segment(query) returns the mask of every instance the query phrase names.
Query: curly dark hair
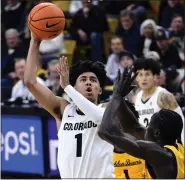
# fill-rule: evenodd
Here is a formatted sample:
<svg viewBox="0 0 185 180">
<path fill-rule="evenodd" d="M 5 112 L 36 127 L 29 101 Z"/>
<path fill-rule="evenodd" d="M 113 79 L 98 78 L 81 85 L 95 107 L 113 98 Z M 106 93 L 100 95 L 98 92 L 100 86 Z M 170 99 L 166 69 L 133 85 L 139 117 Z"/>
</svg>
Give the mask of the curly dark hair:
<svg viewBox="0 0 185 180">
<path fill-rule="evenodd" d="M 137 72 L 139 70 L 143 70 L 141 69 L 148 70 L 152 70 L 150 71 L 154 74 L 152 75 L 159 75 L 160 73 L 161 68 L 159 63 L 156 61 L 152 59 L 148 59 L 140 58 L 136 60 L 134 64 L 134 71 Z"/>
<path fill-rule="evenodd" d="M 105 67 L 103 63 L 96 61 L 98 62 L 88 61 L 79 61 L 79 62 L 73 65 L 70 69 L 69 80 L 71 85 L 74 86 L 78 77 L 82 74 L 86 72 L 90 72 L 94 73 L 97 77 L 99 81 L 101 87 L 103 88 L 105 83 L 106 77 L 106 72 Z"/>
<path fill-rule="evenodd" d="M 157 118 L 159 122 L 159 126 L 160 134 L 161 138 L 166 142 L 170 141 L 177 141 L 181 139 L 181 135 L 183 127 L 183 123 L 182 118 L 179 114 L 174 111 L 166 109 L 161 109 L 161 110 L 153 115 L 154 116 L 156 116 L 156 120 Z"/>
</svg>

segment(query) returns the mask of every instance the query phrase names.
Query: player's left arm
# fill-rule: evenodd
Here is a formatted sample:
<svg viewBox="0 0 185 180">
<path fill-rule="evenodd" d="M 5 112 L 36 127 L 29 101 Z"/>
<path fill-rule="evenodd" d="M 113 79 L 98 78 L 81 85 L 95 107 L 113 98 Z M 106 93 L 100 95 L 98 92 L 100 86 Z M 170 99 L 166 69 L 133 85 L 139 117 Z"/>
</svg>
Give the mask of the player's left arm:
<svg viewBox="0 0 185 180">
<path fill-rule="evenodd" d="M 60 59 L 60 64 L 58 68 L 57 69 L 58 74 L 59 72 L 60 78 L 60 84 L 61 86 L 68 95 L 78 107 L 84 114 L 93 119 L 96 123 L 100 123 L 102 119 L 104 113 L 104 109 L 91 102 L 87 99 L 81 94 L 72 87 L 69 83 L 69 70 L 68 61 L 66 57 Z"/>
</svg>

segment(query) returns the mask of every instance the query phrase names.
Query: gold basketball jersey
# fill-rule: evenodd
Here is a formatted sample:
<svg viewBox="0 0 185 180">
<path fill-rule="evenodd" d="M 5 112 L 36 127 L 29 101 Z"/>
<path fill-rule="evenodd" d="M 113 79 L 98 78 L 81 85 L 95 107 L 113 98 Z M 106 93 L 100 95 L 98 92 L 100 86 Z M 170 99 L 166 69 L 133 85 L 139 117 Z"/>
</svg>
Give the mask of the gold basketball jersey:
<svg viewBox="0 0 185 180">
<path fill-rule="evenodd" d="M 178 149 L 176 147 L 168 145 L 164 146 L 166 148 L 170 149 L 174 154 L 176 158 L 177 166 L 177 175 L 176 179 L 183 179 L 185 178 L 184 167 L 185 169 L 184 161 L 185 163 L 184 154 L 184 148 L 181 144 L 177 143 Z M 152 178 L 149 173 L 147 169 L 146 172 L 146 178 Z"/>
<path fill-rule="evenodd" d="M 145 171 L 145 161 L 141 159 L 136 158 L 126 153 L 115 153 L 114 151 L 113 156 L 114 165 L 115 169 L 114 170 L 115 178 L 129 179 L 130 178 L 137 178 L 144 179 L 146 175 L 145 174 L 144 169 Z"/>
</svg>

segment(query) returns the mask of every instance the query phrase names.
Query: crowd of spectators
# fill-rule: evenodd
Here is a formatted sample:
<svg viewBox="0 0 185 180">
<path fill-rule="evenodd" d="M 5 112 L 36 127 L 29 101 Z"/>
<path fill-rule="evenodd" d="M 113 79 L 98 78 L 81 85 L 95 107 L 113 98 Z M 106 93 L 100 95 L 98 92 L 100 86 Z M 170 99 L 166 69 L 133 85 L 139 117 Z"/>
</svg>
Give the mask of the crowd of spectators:
<svg viewBox="0 0 185 180">
<path fill-rule="evenodd" d="M 57 37 L 51 40 L 43 40 L 40 47 L 40 58 L 38 63 L 40 68 L 38 72 L 38 80 L 47 86 L 57 95 L 62 96 L 63 92 L 59 84 L 59 77 L 55 70 L 60 55 L 64 47 L 64 43 L 65 39 L 71 39 L 76 41 L 76 46 L 83 48 L 88 52 L 87 55 L 88 59 L 94 61 L 102 61 L 105 65 L 107 73 L 107 85 L 113 85 L 119 68 L 123 73 L 125 66 L 131 66 L 139 58 L 150 58 L 156 60 L 161 66 L 161 73 L 158 81 L 159 85 L 163 86 L 176 95 L 177 98 L 181 98 L 185 92 L 184 87 L 184 69 L 185 65 L 184 52 L 184 42 L 185 38 L 184 31 L 184 14 L 183 1 L 179 0 L 160 0 L 160 6 L 158 11 L 154 13 L 151 4 L 149 0 L 144 0 L 135 1 L 129 0 L 115 1 L 111 0 L 101 1 L 96 0 L 92 1 L 84 0 L 79 1 L 71 0 L 69 10 L 65 12 L 66 18 L 71 19 L 71 24 L 66 28 L 67 33 L 62 33 Z M 2 0 L 1 13 L 2 26 L 1 35 L 1 76 L 2 100 L 13 99 L 20 97 L 27 100 L 33 100 L 33 97 L 27 91 L 22 81 L 25 67 L 26 58 L 29 46 L 30 34 L 27 24 L 27 17 L 32 8 L 39 3 L 44 2 L 53 2 L 49 0 Z M 104 32 L 110 32 L 108 18 L 116 19 L 118 23 L 114 33 L 113 32 L 110 41 L 109 54 L 105 54 L 105 49 Z M 76 50 L 73 57 L 73 63 L 79 60 L 84 60 Z M 155 15 L 148 17 L 149 12 Z M 9 94 L 7 89 L 10 89 Z"/>
</svg>

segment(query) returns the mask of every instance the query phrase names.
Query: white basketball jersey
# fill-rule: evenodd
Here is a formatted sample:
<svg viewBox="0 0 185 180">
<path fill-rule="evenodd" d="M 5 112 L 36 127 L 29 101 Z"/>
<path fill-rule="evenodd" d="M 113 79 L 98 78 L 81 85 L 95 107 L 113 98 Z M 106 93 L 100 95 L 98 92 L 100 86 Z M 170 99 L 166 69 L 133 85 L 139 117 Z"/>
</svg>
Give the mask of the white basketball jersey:
<svg viewBox="0 0 185 180">
<path fill-rule="evenodd" d="M 139 114 L 139 121 L 142 125 L 146 127 L 149 123 L 152 115 L 157 112 L 160 111 L 161 108 L 159 106 L 157 102 L 158 96 L 161 91 L 167 91 L 167 90 L 161 87 L 156 87 L 156 91 L 153 94 L 147 101 L 143 102 L 142 99 L 143 92 L 142 90 L 138 93 L 136 98 L 135 107 Z M 184 118 L 182 111 L 179 106 L 173 111 L 177 112 L 182 118 L 183 122 L 184 125 Z M 181 138 L 184 145 L 184 126 L 183 127 L 182 134 Z"/>
<path fill-rule="evenodd" d="M 79 115 L 76 111 L 77 107 L 74 103 L 70 103 L 72 104 L 67 105 L 64 111 L 62 122 L 58 134 L 59 143 L 58 146 L 58 167 L 60 172 L 61 178 L 115 178 L 113 173 L 114 169 L 113 160 L 113 146 L 100 138 L 97 133 L 98 133 L 99 125 L 101 124 L 96 124 L 92 119 L 88 119 L 86 115 Z"/>
</svg>

